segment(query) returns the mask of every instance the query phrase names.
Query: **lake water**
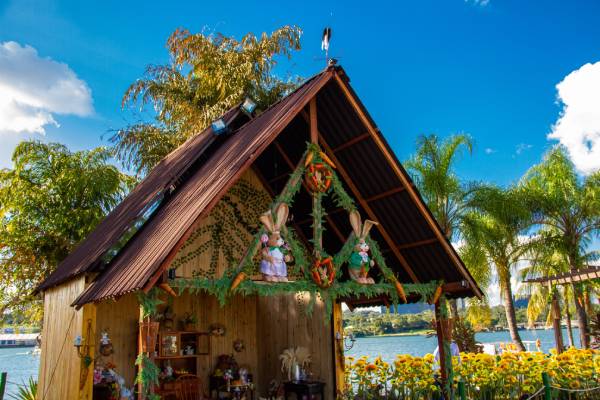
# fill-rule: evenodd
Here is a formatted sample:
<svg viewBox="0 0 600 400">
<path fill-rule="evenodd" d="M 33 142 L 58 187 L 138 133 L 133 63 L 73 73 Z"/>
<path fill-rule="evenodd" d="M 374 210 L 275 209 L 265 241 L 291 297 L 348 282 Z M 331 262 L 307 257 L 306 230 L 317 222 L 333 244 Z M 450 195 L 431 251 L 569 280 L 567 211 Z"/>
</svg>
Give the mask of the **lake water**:
<svg viewBox="0 0 600 400">
<path fill-rule="evenodd" d="M 353 348 L 345 354 L 355 356 L 368 355 L 374 357 L 380 355 L 387 361 L 392 361 L 397 354 L 410 354 L 416 356 L 421 356 L 428 353 L 432 353 L 437 345 L 437 339 L 433 337 L 428 338 L 424 336 L 417 335 L 413 336 L 401 336 L 379 337 L 358 338 Z M 16 348 L 10 349 L 0 348 L 0 371 L 8 372 L 7 394 L 14 394 L 17 388 L 15 384 L 20 384 L 28 380 L 30 376 L 37 377 L 39 364 L 39 355 L 30 354 L 33 348 Z M 534 341 L 539 338 L 544 352 L 548 352 L 550 348 L 554 347 L 554 334 L 552 330 L 520 330 L 521 339 Z M 510 342 L 509 332 L 503 331 L 501 332 L 485 332 L 476 334 L 476 340 L 483 343 L 496 342 Z M 575 344 L 579 346 L 578 330 L 574 328 Z M 563 329 L 563 337 L 567 344 L 567 332 Z"/>
<path fill-rule="evenodd" d="M 414 356 L 422 356 L 425 354 L 433 352 L 437 346 L 437 339 L 435 336 L 429 337 L 418 335 L 413 336 L 389 336 L 358 338 L 351 350 L 345 352 L 346 355 L 355 357 L 364 355 L 375 356 L 381 356 L 385 361 L 392 362 L 397 354 L 410 354 Z M 547 330 L 520 330 L 519 333 L 523 341 L 534 341 L 538 339 L 541 341 L 541 347 L 544 352 L 548 352 L 551 348 L 555 347 L 554 338 L 554 332 L 551 328 Z M 486 332 L 476 333 L 476 340 L 482 343 L 511 342 L 508 330 L 499 332 Z M 576 347 L 580 347 L 579 334 L 578 329 L 574 327 L 573 332 Z M 563 340 L 566 346 L 568 343 L 567 334 L 566 329 L 563 329 Z M 535 351 L 535 345 L 530 348 Z"/>
</svg>

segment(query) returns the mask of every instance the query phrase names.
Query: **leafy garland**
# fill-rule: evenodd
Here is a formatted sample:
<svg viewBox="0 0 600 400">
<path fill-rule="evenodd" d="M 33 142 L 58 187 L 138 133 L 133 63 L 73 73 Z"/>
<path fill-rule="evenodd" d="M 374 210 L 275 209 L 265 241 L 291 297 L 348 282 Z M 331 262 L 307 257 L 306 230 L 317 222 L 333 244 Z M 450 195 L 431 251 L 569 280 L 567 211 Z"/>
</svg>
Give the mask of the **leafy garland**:
<svg viewBox="0 0 600 400">
<path fill-rule="evenodd" d="M 135 380 L 135 384 L 140 384 L 143 398 L 150 400 L 159 400 L 161 397 L 152 391 L 153 386 L 159 383 L 160 368 L 154 362 L 148 353 L 140 352 L 136 358 L 135 365 L 138 366 L 138 373 Z M 137 295 L 143 319 L 150 319 L 155 318 L 158 314 L 157 306 L 164 303 L 159 297 L 160 290 L 154 286 L 147 294 L 140 290 Z"/>
<path fill-rule="evenodd" d="M 329 287 L 321 287 L 312 280 L 311 273 L 313 256 L 321 259 L 329 256 L 321 244 L 324 231 L 323 221 L 326 214 L 321 202 L 327 193 L 331 194 L 335 204 L 349 213 L 357 210 L 355 203 L 345 190 L 342 182 L 334 171 L 334 167 L 321 150 L 318 145 L 309 143 L 299 165 L 290 175 L 284 188 L 271 204 L 270 208 L 273 212 L 280 203 L 284 203 L 291 207 L 295 197 L 299 192 L 308 167 L 312 163 L 319 163 L 321 168 L 326 168 L 332 184 L 325 191 L 312 193 L 313 197 L 313 236 L 311 240 L 315 254 L 311 254 L 299 240 L 293 228 L 289 228 L 284 225 L 282 229 L 294 260 L 294 265 L 289 266 L 289 276 L 301 277 L 295 281 L 268 284 L 243 279 L 255 273 L 260 245 L 260 238 L 266 232 L 264 228 L 258 228 L 236 269 L 232 252 L 225 257 L 232 268 L 226 270 L 222 277 L 209 276 L 176 279 L 170 284 L 181 292 L 187 289 L 194 293 L 202 292 L 215 296 L 221 305 L 225 304 L 232 293 L 247 295 L 269 296 L 292 292 L 296 293 L 305 292 L 311 296 L 306 312 L 310 315 L 318 297 L 324 302 L 327 316 L 331 315 L 333 305 L 338 298 L 361 296 L 368 298 L 385 295 L 395 304 L 406 301 L 405 294 L 417 295 L 424 301 L 431 300 L 441 282 L 432 282 L 421 284 L 400 284 L 391 269 L 387 265 L 377 243 L 368 235 L 366 239 L 374 260 L 382 274 L 382 280 L 371 285 L 364 285 L 353 281 L 341 282 L 336 278 Z M 337 254 L 332 256 L 337 278 L 340 276 L 341 268 L 351 257 L 358 239 L 352 232 Z M 230 226 L 252 226 L 253 221 L 237 216 Z M 257 209 L 256 213 L 256 220 L 260 214 Z M 226 202 L 233 211 L 237 210 Z M 230 288 L 235 281 L 234 290 Z M 242 279 L 237 280 L 242 273 Z"/>
<path fill-rule="evenodd" d="M 333 305 L 337 299 L 353 296 L 363 296 L 367 299 L 383 295 L 388 296 L 395 305 L 401 302 L 395 287 L 392 283 L 384 282 L 371 285 L 363 285 L 353 281 L 337 282 L 327 289 L 323 289 L 311 280 L 301 280 L 271 284 L 249 280 L 242 281 L 233 293 L 229 290 L 232 280 L 229 276 L 223 276 L 222 278 L 209 280 L 194 278 L 180 278 L 171 282 L 171 286 L 178 289 L 181 293 L 187 290 L 194 294 L 204 293 L 215 296 L 223 307 L 227 302 L 229 297 L 235 293 L 245 296 L 255 295 L 262 296 L 274 296 L 287 293 L 299 293 L 304 292 L 309 294 L 311 299 L 306 310 L 307 314 L 311 315 L 316 299 L 319 298 L 324 302 L 326 311 L 325 316 L 327 320 L 331 315 Z M 431 298 L 439 286 L 439 281 L 419 284 L 404 284 L 405 292 L 418 296 L 424 301 Z"/>
</svg>

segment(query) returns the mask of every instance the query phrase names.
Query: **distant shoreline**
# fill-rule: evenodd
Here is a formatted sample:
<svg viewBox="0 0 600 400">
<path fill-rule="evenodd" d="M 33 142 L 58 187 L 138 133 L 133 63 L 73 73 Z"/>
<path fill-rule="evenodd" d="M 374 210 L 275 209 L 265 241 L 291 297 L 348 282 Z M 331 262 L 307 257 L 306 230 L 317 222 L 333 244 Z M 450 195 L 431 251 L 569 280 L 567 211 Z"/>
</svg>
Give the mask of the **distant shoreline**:
<svg viewBox="0 0 600 400">
<path fill-rule="evenodd" d="M 427 336 L 428 333 L 433 331 L 424 329 L 422 330 L 417 330 L 397 333 L 381 334 L 377 335 L 361 336 L 357 336 L 356 339 L 367 338 L 377 338 L 394 337 L 417 336 Z M 534 328 L 530 329 L 526 328 L 519 328 L 518 331 L 535 331 L 539 330 L 541 331 L 550 330 L 553 328 Z M 496 331 L 481 331 L 475 333 L 491 333 L 508 332 L 508 328 Z"/>
</svg>

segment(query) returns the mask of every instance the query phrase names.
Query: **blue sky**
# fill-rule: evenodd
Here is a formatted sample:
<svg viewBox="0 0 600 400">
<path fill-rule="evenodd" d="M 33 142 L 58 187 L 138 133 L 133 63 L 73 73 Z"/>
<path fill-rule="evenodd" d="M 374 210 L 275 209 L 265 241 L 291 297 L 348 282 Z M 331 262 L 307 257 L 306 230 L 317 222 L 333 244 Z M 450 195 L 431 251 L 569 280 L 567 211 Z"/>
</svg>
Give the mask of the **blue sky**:
<svg viewBox="0 0 600 400">
<path fill-rule="evenodd" d="M 0 114 L 0 166 L 8 166 L 10 150 L 19 139 L 30 136 L 64 143 L 73 149 L 89 148 L 105 143 L 112 130 L 133 121 L 131 114 L 120 109 L 121 96 L 129 84 L 142 75 L 146 64 L 168 62 L 168 56 L 164 44 L 169 34 L 178 26 L 197 31 L 204 29 L 240 36 L 246 32 L 269 32 L 283 24 L 296 24 L 304 30 L 302 51 L 296 54 L 291 63 L 282 63 L 278 72 L 309 76 L 324 67 L 320 45 L 321 28 L 328 25 L 333 27 L 331 54 L 338 57 L 351 78 L 351 82 L 401 159 L 407 158 L 414 150 L 415 138 L 422 133 L 436 133 L 443 136 L 458 132 L 470 133 L 476 140 L 475 155 L 462 159 L 458 169 L 459 175 L 470 180 L 489 180 L 503 185 L 516 180 L 555 142 L 547 139 L 565 106 L 558 99 L 557 85 L 573 72 L 581 78 L 566 86 L 572 109 L 599 108 L 598 97 L 580 92 L 600 81 L 600 45 L 600 3 L 592 1 L 555 1 L 533 2 L 492 0 L 475 2 L 462 0 L 394 2 L 382 4 L 359 2 L 207 2 L 103 1 L 93 5 L 79 1 L 0 1 L 0 44 L 5 43 L 5 56 L 26 51 L 24 46 L 32 46 L 24 60 L 38 60 L 38 69 L 13 68 L 11 79 L 4 79 L 9 87 L 19 77 L 28 82 L 27 72 L 49 80 L 68 76 L 74 94 L 68 99 L 57 99 L 48 94 L 43 105 L 35 104 L 18 110 L 23 113 L 32 112 L 43 121 L 27 133 L 2 130 L 11 114 Z M 582 154 L 581 171 L 587 172 L 596 167 L 593 156 L 600 155 L 600 134 L 585 138 L 589 154 Z M 577 113 L 556 136 L 568 143 L 582 136 L 575 131 L 591 128 L 578 126 Z M 2 90 L 2 58 L 0 52 L 0 94 Z M 577 74 L 585 64 L 591 64 L 587 73 Z M 36 94 L 37 88 L 17 88 Z M 578 156 L 576 142 L 571 153 Z M 6 43 L 13 41 L 12 54 Z"/>
</svg>

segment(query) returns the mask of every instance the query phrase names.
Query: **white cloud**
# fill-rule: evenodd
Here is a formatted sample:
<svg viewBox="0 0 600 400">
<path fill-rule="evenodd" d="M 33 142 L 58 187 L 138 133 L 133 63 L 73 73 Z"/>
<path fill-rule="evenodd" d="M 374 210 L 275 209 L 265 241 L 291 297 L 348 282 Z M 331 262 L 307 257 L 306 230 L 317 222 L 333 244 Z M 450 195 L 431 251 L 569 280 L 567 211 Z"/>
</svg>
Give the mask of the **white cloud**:
<svg viewBox="0 0 600 400">
<path fill-rule="evenodd" d="M 517 155 L 519 155 L 523 153 L 523 152 L 532 148 L 533 146 L 533 145 L 525 143 L 520 143 L 516 146 L 516 150 L 515 151 Z"/>
<path fill-rule="evenodd" d="M 593 64 L 588 63 L 567 75 L 556 87 L 558 99 L 563 108 L 558 119 L 552 128 L 552 132 L 548 135 L 548 139 L 556 139 L 566 147 L 576 168 L 583 174 L 588 174 L 600 168 L 600 61 Z"/>
<path fill-rule="evenodd" d="M 485 148 L 485 154 L 489 155 L 497 152 L 492 148 L 487 147 L 489 148 Z"/>
<path fill-rule="evenodd" d="M 93 113 L 93 108 L 91 91 L 87 84 L 82 80 L 65 64 L 39 56 L 37 50 L 29 46 L 23 46 L 15 42 L 0 43 L 0 134 L 15 134 L 30 133 L 45 134 L 45 126 L 52 125 L 59 126 L 54 115 L 65 115 L 88 116 Z"/>
<path fill-rule="evenodd" d="M 487 6 L 490 2 L 490 0 L 465 0 L 465 2 L 470 3 L 474 3 L 472 4 L 478 5 L 482 7 L 483 7 Z"/>
</svg>

